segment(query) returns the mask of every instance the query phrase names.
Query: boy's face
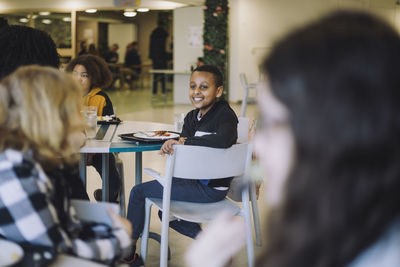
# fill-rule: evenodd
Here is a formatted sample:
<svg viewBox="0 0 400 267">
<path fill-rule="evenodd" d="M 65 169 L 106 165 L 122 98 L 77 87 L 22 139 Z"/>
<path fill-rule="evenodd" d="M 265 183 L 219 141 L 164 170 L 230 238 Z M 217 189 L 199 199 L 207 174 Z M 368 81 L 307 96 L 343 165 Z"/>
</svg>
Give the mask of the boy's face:
<svg viewBox="0 0 400 267">
<path fill-rule="evenodd" d="M 214 76 L 213 73 L 196 71 L 192 73 L 190 80 L 189 97 L 192 103 L 195 107 L 200 109 L 202 117 L 207 111 L 213 106 L 216 101 L 216 99 L 222 95 L 223 88 L 222 86 L 216 87 Z"/>
</svg>

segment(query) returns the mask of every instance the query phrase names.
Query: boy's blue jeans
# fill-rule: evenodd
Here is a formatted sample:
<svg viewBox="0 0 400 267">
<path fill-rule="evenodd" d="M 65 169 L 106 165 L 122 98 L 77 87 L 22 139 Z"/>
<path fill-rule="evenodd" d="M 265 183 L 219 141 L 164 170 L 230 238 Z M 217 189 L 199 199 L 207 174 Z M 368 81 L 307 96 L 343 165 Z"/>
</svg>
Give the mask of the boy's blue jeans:
<svg viewBox="0 0 400 267">
<path fill-rule="evenodd" d="M 145 198 L 162 198 L 163 188 L 157 180 L 151 181 L 136 185 L 132 188 L 129 200 L 127 218 L 132 224 L 133 229 L 132 238 L 136 240 L 138 239 L 143 230 L 144 225 L 145 207 Z M 187 201 L 189 202 L 206 203 L 216 202 L 225 198 L 227 191 L 216 190 L 195 180 L 173 178 L 171 190 L 171 200 Z M 199 224 L 181 220 L 179 221 L 170 222 L 170 227 L 187 236 L 194 238 L 198 234 L 201 229 Z"/>
</svg>

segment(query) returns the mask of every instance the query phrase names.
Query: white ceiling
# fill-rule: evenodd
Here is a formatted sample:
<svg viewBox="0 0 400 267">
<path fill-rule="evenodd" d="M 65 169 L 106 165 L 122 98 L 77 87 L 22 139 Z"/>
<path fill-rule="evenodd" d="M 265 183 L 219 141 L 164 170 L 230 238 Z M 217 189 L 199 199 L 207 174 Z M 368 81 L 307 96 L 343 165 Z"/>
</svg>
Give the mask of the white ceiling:
<svg viewBox="0 0 400 267">
<path fill-rule="evenodd" d="M 25 10 L 36 10 L 40 9 L 53 10 L 83 10 L 88 8 L 107 9 L 120 9 L 124 8 L 115 6 L 114 0 L 34 0 L 36 1 L 28 0 L 0 0 L 0 11 Z M 202 5 L 204 2 L 201 0 L 173 0 L 169 1 L 163 0 L 141 0 L 139 7 L 146 7 L 154 10 L 167 9 L 171 9 L 184 6 L 191 5 Z"/>
</svg>

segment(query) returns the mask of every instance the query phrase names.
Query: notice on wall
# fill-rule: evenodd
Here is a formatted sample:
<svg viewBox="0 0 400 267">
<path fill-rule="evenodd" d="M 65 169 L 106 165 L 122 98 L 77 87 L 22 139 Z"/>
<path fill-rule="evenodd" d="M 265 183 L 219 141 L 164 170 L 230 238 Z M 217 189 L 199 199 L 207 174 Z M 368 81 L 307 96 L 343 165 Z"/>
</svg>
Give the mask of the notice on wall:
<svg viewBox="0 0 400 267">
<path fill-rule="evenodd" d="M 200 26 L 189 26 L 188 29 L 188 43 L 189 47 L 194 47 L 192 48 L 198 47 L 202 47 L 203 43 L 202 32 L 202 27 Z"/>
</svg>

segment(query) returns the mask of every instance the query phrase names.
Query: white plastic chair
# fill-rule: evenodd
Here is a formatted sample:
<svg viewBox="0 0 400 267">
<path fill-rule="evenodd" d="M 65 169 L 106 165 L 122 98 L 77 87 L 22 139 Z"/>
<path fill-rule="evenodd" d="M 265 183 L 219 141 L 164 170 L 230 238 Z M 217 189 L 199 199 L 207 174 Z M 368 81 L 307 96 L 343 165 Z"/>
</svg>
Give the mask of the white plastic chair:
<svg viewBox="0 0 400 267">
<path fill-rule="evenodd" d="M 258 206 L 256 194 L 256 190 L 254 181 L 249 180 L 249 189 L 253 220 L 257 247 L 262 245 L 260 219 L 258 210 Z M 246 117 L 239 117 L 238 120 L 239 122 L 237 128 L 238 136 L 237 143 L 245 143 L 250 141 L 249 133 L 256 128 L 257 121 L 253 121 Z M 235 201 L 240 202 L 242 201 L 241 195 L 242 183 L 241 179 L 236 178 L 232 180 L 228 194 L 227 194 L 229 198 Z"/>
<path fill-rule="evenodd" d="M 248 96 L 249 98 L 249 93 L 250 89 L 255 89 L 257 88 L 257 84 L 255 83 L 248 83 L 247 80 L 245 73 L 240 73 L 240 78 L 241 84 L 244 90 L 244 96 L 243 96 L 241 109 L 240 116 L 243 117 L 244 117 L 246 112 L 247 104 L 249 101 Z"/>
<path fill-rule="evenodd" d="M 250 165 L 252 152 L 250 143 L 235 144 L 231 148 L 225 149 L 221 149 L 197 146 L 179 145 L 174 147 L 174 154 L 167 157 L 164 177 L 152 169 L 144 169 L 144 171 L 159 181 L 163 186 L 163 199 L 151 198 L 146 198 L 145 211 L 145 221 L 141 244 L 141 256 L 146 262 L 149 228 L 151 206 L 155 204 L 162 212 L 161 240 L 160 257 L 160 266 L 167 267 L 169 218 L 171 214 L 176 218 L 199 223 L 212 221 L 223 210 L 227 212 L 233 216 L 238 215 L 244 217 L 246 228 L 246 241 L 249 267 L 254 265 L 254 251 L 249 201 L 249 191 L 248 186 L 242 186 L 242 200 L 243 198 L 242 208 L 227 198 L 221 201 L 213 203 L 196 203 L 170 200 L 172 177 L 177 177 L 185 179 L 215 179 L 227 177 L 242 177 L 244 185 L 248 184 L 246 175 Z"/>
</svg>

